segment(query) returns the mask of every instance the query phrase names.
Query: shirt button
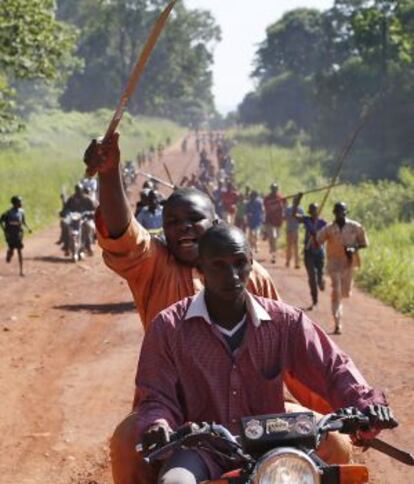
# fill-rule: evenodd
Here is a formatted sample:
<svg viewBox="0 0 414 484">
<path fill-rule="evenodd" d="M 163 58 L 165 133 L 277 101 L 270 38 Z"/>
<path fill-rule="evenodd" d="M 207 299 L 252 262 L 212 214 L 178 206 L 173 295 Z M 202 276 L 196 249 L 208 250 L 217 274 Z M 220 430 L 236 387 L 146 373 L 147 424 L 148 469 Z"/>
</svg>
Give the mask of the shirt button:
<svg viewBox="0 0 414 484">
<path fill-rule="evenodd" d="M 232 419 L 232 423 L 235 424 L 237 423 L 237 419 Z"/>
<path fill-rule="evenodd" d="M 237 370 L 237 365 L 235 364 L 234 363 L 232 367 L 234 371 L 236 368 Z"/>
<path fill-rule="evenodd" d="M 233 396 L 236 396 L 237 395 L 237 391 L 235 390 L 233 390 L 232 393 Z"/>
</svg>

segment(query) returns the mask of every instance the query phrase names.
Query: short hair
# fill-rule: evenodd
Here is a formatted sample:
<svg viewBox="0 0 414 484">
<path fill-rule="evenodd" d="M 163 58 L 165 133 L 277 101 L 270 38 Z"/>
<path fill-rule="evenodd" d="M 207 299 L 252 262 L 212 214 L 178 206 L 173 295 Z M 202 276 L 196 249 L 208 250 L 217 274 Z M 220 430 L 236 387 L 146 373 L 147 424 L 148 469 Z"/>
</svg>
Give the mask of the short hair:
<svg viewBox="0 0 414 484">
<path fill-rule="evenodd" d="M 163 208 L 165 208 L 173 204 L 178 201 L 180 201 L 194 197 L 198 197 L 202 199 L 208 208 L 211 212 L 213 219 L 216 215 L 214 206 L 211 200 L 207 194 L 195 188 L 189 187 L 185 187 L 183 188 L 179 188 L 173 192 L 170 196 L 166 201 Z"/>
<path fill-rule="evenodd" d="M 250 251 L 250 245 L 243 231 L 236 227 L 223 222 L 219 222 L 208 229 L 202 236 L 199 241 L 199 255 L 202 256 L 206 251 L 212 247 L 223 246 L 231 244 L 236 237 L 243 243 L 247 251 Z"/>
</svg>

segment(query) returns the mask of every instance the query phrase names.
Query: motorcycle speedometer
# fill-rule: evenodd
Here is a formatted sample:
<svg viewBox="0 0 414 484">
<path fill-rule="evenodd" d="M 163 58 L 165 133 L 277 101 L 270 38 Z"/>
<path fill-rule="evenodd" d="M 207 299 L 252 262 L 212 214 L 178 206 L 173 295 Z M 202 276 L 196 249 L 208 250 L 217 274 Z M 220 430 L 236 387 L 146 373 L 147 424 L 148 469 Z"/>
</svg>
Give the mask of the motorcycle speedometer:
<svg viewBox="0 0 414 484">
<path fill-rule="evenodd" d="M 281 448 L 270 452 L 260 459 L 256 466 L 253 484 L 320 484 L 320 474 L 318 469 L 312 460 L 303 452 L 290 448 Z"/>
</svg>

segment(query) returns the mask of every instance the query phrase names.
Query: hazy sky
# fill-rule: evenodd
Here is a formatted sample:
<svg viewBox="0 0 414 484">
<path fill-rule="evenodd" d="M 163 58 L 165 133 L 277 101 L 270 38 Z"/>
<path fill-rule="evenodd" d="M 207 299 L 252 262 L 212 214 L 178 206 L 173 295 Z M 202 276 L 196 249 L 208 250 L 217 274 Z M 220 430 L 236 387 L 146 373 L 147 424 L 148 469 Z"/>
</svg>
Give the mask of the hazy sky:
<svg viewBox="0 0 414 484">
<path fill-rule="evenodd" d="M 277 20 L 287 11 L 299 7 L 312 7 L 322 9 L 328 8 L 333 4 L 333 0 L 198 0 L 184 0 L 187 6 L 193 8 L 202 8 L 210 10 L 221 27 L 223 39 L 216 49 L 215 55 L 214 78 L 215 83 L 214 90 L 217 108 L 223 113 L 235 108 L 247 92 L 251 90 L 253 85 L 249 75 L 252 69 L 252 63 L 257 46 L 265 37 L 265 30 L 267 26 Z"/>
</svg>

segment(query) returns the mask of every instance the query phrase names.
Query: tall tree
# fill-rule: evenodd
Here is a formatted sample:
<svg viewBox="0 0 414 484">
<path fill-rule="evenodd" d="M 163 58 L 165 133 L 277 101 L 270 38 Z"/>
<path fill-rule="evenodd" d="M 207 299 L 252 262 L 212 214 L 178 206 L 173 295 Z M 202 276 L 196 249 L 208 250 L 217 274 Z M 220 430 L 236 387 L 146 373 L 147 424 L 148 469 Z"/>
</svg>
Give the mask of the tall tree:
<svg viewBox="0 0 414 484">
<path fill-rule="evenodd" d="M 123 87 L 151 28 L 165 2 L 152 0 L 118 0 L 91 2 L 61 0 L 59 4 L 62 18 L 75 23 L 82 31 L 78 54 L 86 62 L 83 73 L 77 73 L 71 78 L 62 100 L 64 106 L 68 109 L 91 110 L 96 108 L 113 106 Z M 139 88 L 142 95 L 132 98 L 130 106 L 131 112 L 164 116 L 185 121 L 197 119 L 214 109 L 211 92 L 212 82 L 211 68 L 213 46 L 220 38 L 220 31 L 211 15 L 207 12 L 195 10 L 187 10 L 180 2 L 176 7 L 162 36 L 152 56 Z"/>
<path fill-rule="evenodd" d="M 12 110 L 13 104 L 11 97 L 12 91 L 10 84 L 16 79 L 42 79 L 51 81 L 63 78 L 75 65 L 73 55 L 76 34 L 75 29 L 55 20 L 55 2 L 51 0 L 1 0 L 0 5 L 0 131 L 8 131 L 13 128 L 15 120 Z"/>
<path fill-rule="evenodd" d="M 275 132 L 293 124 L 307 131 L 313 145 L 335 152 L 353 129 L 364 107 L 374 102 L 376 110 L 359 139 L 344 174 L 353 180 L 357 177 L 395 177 L 401 163 L 413 162 L 414 137 L 409 119 L 414 115 L 414 0 L 337 0 L 332 8 L 324 12 L 300 9 L 288 13 L 266 30 L 266 38 L 257 51 L 256 67 L 252 74 L 259 82 L 255 93 L 248 95 L 239 110 L 241 122 L 263 122 Z"/>
</svg>

